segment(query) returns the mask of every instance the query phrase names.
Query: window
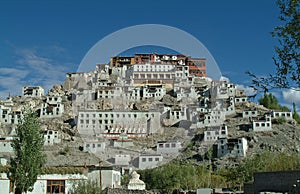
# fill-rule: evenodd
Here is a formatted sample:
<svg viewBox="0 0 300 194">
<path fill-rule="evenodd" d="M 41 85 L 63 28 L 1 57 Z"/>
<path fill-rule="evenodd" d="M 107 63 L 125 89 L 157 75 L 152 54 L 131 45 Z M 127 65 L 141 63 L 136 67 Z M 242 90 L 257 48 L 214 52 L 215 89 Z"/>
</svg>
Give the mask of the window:
<svg viewBox="0 0 300 194">
<path fill-rule="evenodd" d="M 153 158 L 148 158 L 148 161 L 151 162 L 153 161 Z"/>
<path fill-rule="evenodd" d="M 47 183 L 47 194 L 64 194 L 65 192 L 65 181 L 63 180 L 48 180 Z"/>
<path fill-rule="evenodd" d="M 159 148 L 163 148 L 163 144 L 159 144 Z"/>
<path fill-rule="evenodd" d="M 170 144 L 165 144 L 166 148 L 169 148 L 170 146 Z"/>
<path fill-rule="evenodd" d="M 142 162 L 146 162 L 146 158 L 142 158 Z"/>
<path fill-rule="evenodd" d="M 176 146 L 175 142 L 174 144 L 173 142 L 171 145 L 172 148 L 175 148 Z"/>
<path fill-rule="evenodd" d="M 155 158 L 155 161 L 159 161 L 159 158 Z"/>
</svg>

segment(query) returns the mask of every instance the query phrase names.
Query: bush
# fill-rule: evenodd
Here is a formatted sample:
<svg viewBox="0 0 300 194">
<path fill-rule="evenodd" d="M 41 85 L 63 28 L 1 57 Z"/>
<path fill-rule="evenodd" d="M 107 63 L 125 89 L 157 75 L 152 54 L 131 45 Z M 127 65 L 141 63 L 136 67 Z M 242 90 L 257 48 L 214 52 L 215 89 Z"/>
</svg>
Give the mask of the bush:
<svg viewBox="0 0 300 194">
<path fill-rule="evenodd" d="M 272 122 L 274 124 L 282 124 L 287 122 L 285 118 L 283 117 L 278 117 L 280 118 L 273 119 Z"/>
<path fill-rule="evenodd" d="M 299 114 L 295 112 L 294 114 L 293 112 L 293 117 L 299 125 L 300 123 L 300 115 Z"/>
<path fill-rule="evenodd" d="M 69 194 L 101 194 L 102 192 L 100 188 L 99 183 L 96 181 L 92 181 L 88 180 L 86 181 L 82 181 L 74 182 L 73 186 L 68 193 Z"/>
</svg>

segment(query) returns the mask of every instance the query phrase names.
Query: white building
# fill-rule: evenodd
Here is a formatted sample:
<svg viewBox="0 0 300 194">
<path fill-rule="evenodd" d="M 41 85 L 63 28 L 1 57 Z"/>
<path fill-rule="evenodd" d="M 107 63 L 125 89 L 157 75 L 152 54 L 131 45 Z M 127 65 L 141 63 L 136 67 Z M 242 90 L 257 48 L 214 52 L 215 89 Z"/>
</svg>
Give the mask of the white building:
<svg viewBox="0 0 300 194">
<path fill-rule="evenodd" d="M 292 112 L 277 111 L 273 111 L 272 114 L 272 118 L 276 119 L 280 118 L 284 118 L 289 121 L 292 120 L 293 120 L 293 116 Z"/>
<path fill-rule="evenodd" d="M 230 139 L 224 138 L 219 138 L 217 144 L 217 156 L 218 158 L 226 156 L 233 157 L 246 157 L 246 153 L 248 149 L 248 144 L 246 139 L 244 138 L 234 138 Z"/>
<path fill-rule="evenodd" d="M 242 117 L 245 118 L 258 117 L 258 115 L 259 115 L 257 110 L 247 110 L 242 112 Z"/>
<path fill-rule="evenodd" d="M 100 169 L 101 171 L 102 189 L 102 190 L 106 188 L 120 188 L 121 184 L 121 175 L 120 171 L 112 167 L 101 167 L 101 170 L 98 165 L 95 167 L 90 167 L 89 170 L 88 175 L 88 179 L 91 180 L 95 181 L 99 183 L 100 173 Z"/>
<path fill-rule="evenodd" d="M 40 97 L 44 96 L 44 89 L 40 86 L 23 86 L 22 89 L 22 96 L 25 97 L 36 97 L 40 98 Z"/>
<path fill-rule="evenodd" d="M 91 153 L 95 154 L 99 153 L 103 153 L 105 152 L 105 148 L 106 146 L 105 142 L 102 142 L 97 139 L 91 140 L 93 139 L 85 139 L 84 142 L 83 150 L 88 152 Z"/>
<path fill-rule="evenodd" d="M 141 154 L 138 158 L 138 168 L 141 169 L 145 169 L 154 168 L 158 166 L 162 161 L 163 160 L 163 156 L 160 154 Z"/>
<path fill-rule="evenodd" d="M 134 82 L 133 82 L 135 86 L 142 85 L 147 80 L 151 82 L 161 82 L 159 81 L 168 82 L 172 82 L 175 78 L 175 71 L 176 73 L 175 65 L 171 64 L 155 64 L 148 63 L 144 64 L 135 64 L 128 68 L 126 75 L 127 78 L 132 78 Z M 172 87 L 171 85 L 173 84 L 169 83 L 165 86 L 168 87 Z"/>
<path fill-rule="evenodd" d="M 166 88 L 164 84 L 149 84 L 141 87 L 141 97 L 145 99 L 153 98 L 157 100 L 160 100 L 166 93 Z"/>
<path fill-rule="evenodd" d="M 80 133 L 84 135 L 96 135 L 104 137 L 111 139 L 117 139 L 121 133 L 126 133 L 129 138 L 140 137 L 144 137 L 148 134 L 158 132 L 161 126 L 160 119 L 160 112 L 156 111 L 102 111 L 87 110 L 83 111 L 79 111 L 77 122 L 77 128 Z"/>
<path fill-rule="evenodd" d="M 46 100 L 43 101 L 41 109 L 40 117 L 43 118 L 50 118 L 61 117 L 64 111 L 64 106 L 62 102 L 62 97 L 58 96 L 47 96 Z"/>
<path fill-rule="evenodd" d="M 207 142 L 214 142 L 216 141 L 220 138 L 226 138 L 228 134 L 227 126 L 226 125 L 223 125 L 219 126 L 214 126 L 206 127 L 205 131 L 204 132 L 204 141 Z"/>
<path fill-rule="evenodd" d="M 13 137 L 7 137 L 3 138 L 0 138 L 0 153 L 11 153 L 15 152 L 13 150 L 12 143 Z"/>
<path fill-rule="evenodd" d="M 36 183 L 35 181 L 34 187 L 32 192 L 26 192 L 29 194 L 54 194 L 52 193 L 61 194 L 67 194 L 70 190 L 72 188 L 81 181 L 85 181 L 90 180 L 95 181 L 99 183 L 100 179 L 100 169 L 97 165 L 97 167 L 88 167 L 87 171 L 87 175 L 81 174 L 52 174 L 38 175 Z M 101 167 L 101 171 L 102 189 L 109 188 L 119 188 L 121 184 L 121 176 L 120 171 L 114 169 L 110 167 Z M 0 173 L 0 182 L 1 194 L 12 194 L 12 189 L 10 186 L 10 181 L 8 178 L 6 173 Z"/>
<path fill-rule="evenodd" d="M 61 143 L 61 138 L 60 133 L 59 131 L 51 130 L 47 130 L 47 128 L 44 132 L 44 145 L 52 145 Z"/>
<path fill-rule="evenodd" d="M 252 125 L 253 131 L 268 131 L 272 130 L 272 128 L 271 115 L 266 115 L 262 118 L 257 120 L 255 118 L 252 122 Z"/>
<path fill-rule="evenodd" d="M 239 97 L 235 97 L 235 104 L 239 103 L 243 103 L 248 101 L 248 100 L 246 96 L 243 96 Z"/>
<path fill-rule="evenodd" d="M 230 97 L 231 95 L 231 97 L 235 96 L 236 90 L 236 85 L 229 83 L 225 81 L 213 81 L 212 84 L 211 93 L 212 91 L 212 96 L 213 96 L 217 99 L 226 99 Z"/>
<path fill-rule="evenodd" d="M 33 191 L 29 192 L 26 193 L 31 194 L 54 194 L 52 193 L 63 194 L 68 193 L 73 186 L 75 182 L 87 180 L 87 176 L 80 174 L 67 174 L 63 175 L 59 174 L 46 174 L 44 175 L 40 175 L 38 176 L 33 188 Z M 1 173 L 0 186 L 1 190 L 1 194 L 12 194 L 13 192 L 12 188 L 10 186 L 10 181 L 8 178 L 6 173 Z"/>
<path fill-rule="evenodd" d="M 225 112 L 220 110 L 212 110 L 211 112 L 203 114 L 196 120 L 198 120 L 197 125 L 198 128 L 203 128 L 209 126 L 215 126 L 222 125 L 224 123 L 225 119 Z"/>
<path fill-rule="evenodd" d="M 0 105 L 0 123 L 9 124 L 15 124 L 15 125 L 19 123 L 22 118 L 23 113 L 22 112 L 22 111 L 17 108 L 10 106 Z"/>
<path fill-rule="evenodd" d="M 113 146 L 116 147 L 124 147 L 122 148 L 129 147 L 133 147 L 134 145 L 132 139 L 129 139 L 127 134 L 125 133 L 120 133 L 118 137 L 118 139 L 114 140 L 113 141 Z"/>
<path fill-rule="evenodd" d="M 188 119 L 187 112 L 187 108 L 183 106 L 179 106 L 177 107 L 164 107 L 164 123 L 166 126 L 170 126 L 175 124 L 179 122 L 179 121 L 186 120 Z"/>
<path fill-rule="evenodd" d="M 182 147 L 181 148 L 181 143 L 176 141 L 169 141 L 171 142 L 164 141 L 160 141 L 158 142 L 157 143 L 157 148 L 156 152 L 159 154 L 177 153 L 179 153 L 179 151 Z"/>
<path fill-rule="evenodd" d="M 118 166 L 129 166 L 129 164 L 131 160 L 131 156 L 128 154 L 116 154 L 115 156 L 115 160 L 114 164 Z"/>
<path fill-rule="evenodd" d="M 225 105 L 224 108 L 225 113 L 226 115 L 230 115 L 235 113 L 235 104 L 234 97 L 231 97 L 231 95 L 228 99 L 224 100 L 223 104 Z"/>
</svg>

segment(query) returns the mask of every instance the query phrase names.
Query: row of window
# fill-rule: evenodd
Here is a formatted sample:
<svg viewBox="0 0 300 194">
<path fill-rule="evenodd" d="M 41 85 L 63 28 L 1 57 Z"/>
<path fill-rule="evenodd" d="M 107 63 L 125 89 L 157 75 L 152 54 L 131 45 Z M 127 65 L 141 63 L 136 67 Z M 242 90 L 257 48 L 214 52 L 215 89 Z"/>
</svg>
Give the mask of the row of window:
<svg viewBox="0 0 300 194">
<path fill-rule="evenodd" d="M 256 115 L 258 113 L 255 111 L 245 111 L 245 113 L 244 111 L 245 115 L 250 115 L 248 114 Z"/>
<path fill-rule="evenodd" d="M 176 144 L 174 143 L 165 143 L 163 144 L 162 142 L 160 145 L 159 143 L 159 148 L 171 148 L 169 147 L 174 148 L 176 147 Z"/>
<path fill-rule="evenodd" d="M 148 158 L 148 162 L 151 162 L 156 161 L 156 162 L 160 161 L 159 158 Z M 147 158 L 141 158 L 142 163 L 143 162 L 146 162 L 147 160 Z"/>
<path fill-rule="evenodd" d="M 113 119 L 114 117 L 117 118 L 137 118 L 137 114 L 135 113 L 123 113 L 119 114 L 121 113 L 109 114 L 108 113 L 102 114 L 104 113 L 97 114 L 93 113 L 95 114 L 87 114 L 81 113 L 80 116 L 82 118 L 87 117 L 85 118 L 89 118 L 91 116 L 92 118 L 96 118 L 97 115 L 99 119 L 100 118 L 109 118 L 109 117 Z M 146 114 L 142 115 L 148 117 L 150 116 L 147 112 Z M 153 114 L 152 112 L 151 117 L 154 117 L 154 113 Z"/>
<path fill-rule="evenodd" d="M 98 147 L 99 148 L 102 146 L 100 145 L 102 144 L 98 143 L 99 144 L 91 143 L 92 144 L 86 143 L 86 147 L 89 148 L 91 147 L 94 148 Z"/>
<path fill-rule="evenodd" d="M 268 121 L 267 123 L 263 122 L 256 122 L 255 125 L 257 127 L 270 127 L 270 123 Z"/>
<path fill-rule="evenodd" d="M 275 117 L 281 117 L 279 116 L 286 117 L 291 117 L 291 113 L 281 113 L 281 114 L 277 112 L 276 114 L 275 112 Z"/>
<path fill-rule="evenodd" d="M 175 77 L 175 75 L 173 74 L 144 74 L 134 73 L 133 78 L 136 79 L 147 79 L 145 78 L 150 79 L 174 79 Z"/>
</svg>

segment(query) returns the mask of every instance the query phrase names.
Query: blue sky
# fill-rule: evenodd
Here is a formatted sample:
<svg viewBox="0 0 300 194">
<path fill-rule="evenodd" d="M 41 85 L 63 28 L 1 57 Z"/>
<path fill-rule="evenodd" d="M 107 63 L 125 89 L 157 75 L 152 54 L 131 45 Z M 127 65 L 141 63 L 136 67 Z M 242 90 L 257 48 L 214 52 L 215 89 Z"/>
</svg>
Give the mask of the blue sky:
<svg viewBox="0 0 300 194">
<path fill-rule="evenodd" d="M 274 27 L 280 24 L 278 19 L 279 11 L 274 0 L 251 0 L 246 1 L 236 0 L 224 1 L 220 0 L 204 1 L 140 1 L 94 1 L 90 0 L 84 1 L 75 0 L 71 1 L 52 0 L 48 1 L 29 1 L 2 0 L 0 6 L 0 98 L 7 96 L 8 92 L 15 94 L 20 94 L 22 85 L 41 85 L 48 89 L 54 83 L 62 83 L 65 77 L 65 73 L 76 71 L 82 59 L 91 47 L 105 36 L 123 28 L 140 24 L 162 24 L 176 27 L 193 35 L 206 46 L 215 59 L 223 75 L 227 77 L 233 82 L 246 87 L 250 83 L 250 79 L 244 72 L 250 70 L 260 75 L 265 75 L 275 71 L 272 58 L 277 41 L 271 37 L 270 33 Z M 297 93 L 287 91 L 285 98 L 281 92 L 275 93 L 284 103 L 291 104 L 291 99 L 299 104 L 300 100 Z"/>
</svg>

